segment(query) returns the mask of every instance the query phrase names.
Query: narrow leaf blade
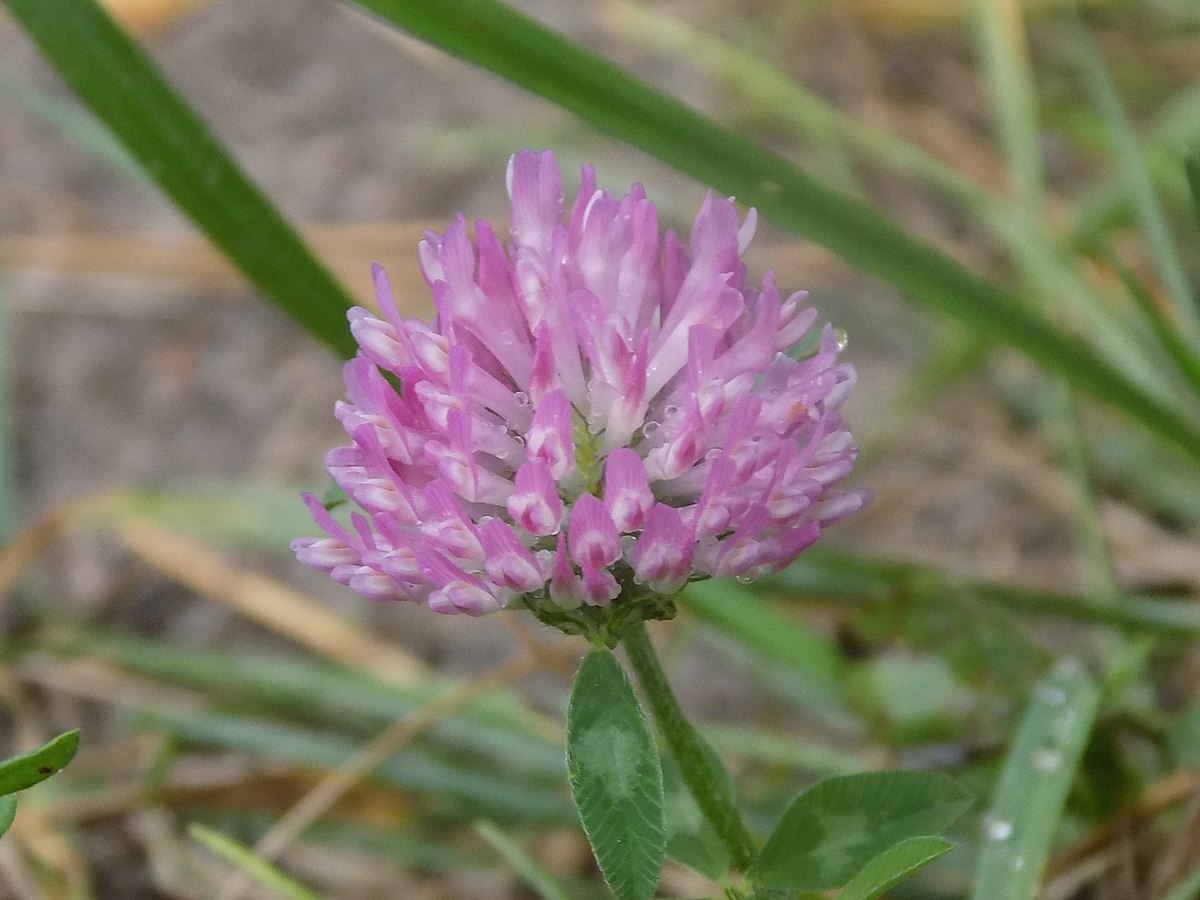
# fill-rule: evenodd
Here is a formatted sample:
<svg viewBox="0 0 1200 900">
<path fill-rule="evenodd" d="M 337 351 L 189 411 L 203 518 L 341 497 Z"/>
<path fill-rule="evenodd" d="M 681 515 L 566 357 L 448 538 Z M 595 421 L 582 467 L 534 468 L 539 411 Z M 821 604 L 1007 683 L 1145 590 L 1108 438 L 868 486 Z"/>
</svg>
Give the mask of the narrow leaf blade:
<svg viewBox="0 0 1200 900">
<path fill-rule="evenodd" d="M 342 356 L 350 356 L 355 348 L 343 315 L 350 298 L 277 211 L 244 174 L 196 114 L 161 75 L 151 60 L 94 0 L 2 0 L 67 83 L 167 195 L 190 217 L 251 281 L 298 322 Z"/>
<path fill-rule="evenodd" d="M 218 832 L 198 824 L 192 824 L 188 830 L 190 836 L 214 853 L 229 862 L 261 884 L 270 888 L 288 900 L 319 900 L 318 896 L 300 885 L 248 848 Z"/>
<path fill-rule="evenodd" d="M 0 762 L 0 795 L 8 795 L 31 787 L 59 772 L 74 756 L 79 744 L 80 732 L 76 729 L 61 734 L 35 750 Z"/>
<path fill-rule="evenodd" d="M 761 882 L 772 887 L 809 890 L 826 890 L 846 883 L 873 858 L 902 840 L 938 832 L 956 820 L 970 804 L 970 799 L 952 779 L 932 772 L 888 771 L 829 778 L 800 795 L 786 810 L 767 841 L 753 867 L 753 875 Z"/>
<path fill-rule="evenodd" d="M 543 900 L 570 900 L 567 895 L 550 874 L 545 871 L 525 852 L 521 846 L 496 825 L 489 821 L 480 821 L 475 824 L 475 831 L 482 838 L 513 868 L 530 890 Z"/>
<path fill-rule="evenodd" d="M 1155 189 L 1140 142 L 1107 69 L 1087 32 L 1079 24 L 1077 33 L 1076 50 L 1086 85 L 1111 134 L 1121 174 L 1130 197 L 1148 250 L 1179 322 L 1181 335 L 1193 349 L 1200 345 L 1200 311 L 1168 224 L 1168 218 Z"/>
<path fill-rule="evenodd" d="M 1098 710 L 1099 692 L 1090 678 L 1075 661 L 1067 660 L 1036 685 L 1001 774 L 991 806 L 983 822 L 984 841 L 974 895 L 975 900 L 1031 900 L 1036 896 L 1042 871 L 1051 848 L 1066 797 Z"/>
<path fill-rule="evenodd" d="M 650 728 L 621 666 L 610 651 L 596 648 L 586 657 L 576 677 L 568 709 L 567 759 L 569 780 L 583 826 L 601 870 L 618 900 L 650 900 L 657 886 L 666 845 L 663 806 L 663 782 L 659 759 Z"/>
<path fill-rule="evenodd" d="M 954 845 L 939 836 L 918 836 L 900 842 L 873 859 L 849 881 L 838 895 L 836 900 L 874 900 L 924 866 L 948 852 Z"/>
</svg>

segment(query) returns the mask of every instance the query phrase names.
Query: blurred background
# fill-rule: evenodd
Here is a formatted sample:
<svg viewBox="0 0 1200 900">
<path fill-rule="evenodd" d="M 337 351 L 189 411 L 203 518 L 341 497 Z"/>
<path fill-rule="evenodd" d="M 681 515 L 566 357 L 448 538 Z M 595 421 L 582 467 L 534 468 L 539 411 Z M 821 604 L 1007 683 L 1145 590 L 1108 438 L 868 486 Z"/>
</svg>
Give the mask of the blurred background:
<svg viewBox="0 0 1200 900">
<path fill-rule="evenodd" d="M 603 896 L 555 768 L 558 716 L 581 648 L 516 617 L 444 618 L 401 605 L 374 606 L 293 563 L 285 543 L 311 530 L 297 492 L 325 489 L 322 455 L 342 440 L 331 410 L 341 392 L 340 361 L 255 294 L 72 97 L 17 25 L 0 12 L 0 466 L 6 551 L 0 563 L 0 757 L 80 725 L 83 750 L 65 775 L 22 806 L 17 828 L 0 846 L 0 897 L 132 898 L 233 896 L 228 867 L 187 835 L 199 821 L 250 844 L 395 717 L 484 673 L 505 690 L 439 721 L 431 734 L 398 738 L 390 770 L 354 783 L 319 824 L 283 843 L 280 865 L 323 897 L 514 898 L 537 896 L 475 820 L 494 821 L 577 897 Z M 875 504 L 825 537 L 833 551 L 904 563 L 887 591 L 830 600 L 816 587 L 784 613 L 816 651 L 793 667 L 762 660 L 735 627 L 688 614 L 658 630 L 689 710 L 724 734 L 745 795 L 765 823 L 794 790 L 820 775 L 886 765 L 951 768 L 986 789 L 1007 724 L 1051 655 L 1107 639 L 1077 625 L 1023 618 L 1008 605 L 980 603 L 970 590 L 931 599 L 916 588 L 928 566 L 936 589 L 982 581 L 1067 596 L 1113 584 L 1125 591 L 1194 598 L 1200 588 L 1200 487 L 1168 465 L 1130 463 L 1111 413 L 1080 409 L 1091 444 L 1094 517 L 1082 516 L 1068 439 L 1045 412 L 1058 383 L 914 307 L 828 253 L 763 224 L 748 259 L 753 274 L 774 267 L 783 290 L 807 289 L 823 317 L 846 331 L 860 382 L 846 412 L 865 453 L 853 483 L 874 488 Z M 585 161 L 614 192 L 641 180 L 665 221 L 685 231 L 706 187 L 598 134 L 558 108 L 336 3 L 306 0 L 108 0 L 106 4 L 360 303 L 370 303 L 369 263 L 386 266 L 406 314 L 426 318 L 431 306 L 414 254 L 423 229 L 442 230 L 456 214 L 505 219 L 504 161 L 520 147 L 554 148 L 573 187 Z M 1011 256 L 951 189 L 906 163 L 913 149 L 989 198 L 1013 193 L 968 4 L 951 0 L 708 0 L 571 4 L 525 0 L 514 5 L 874 205 L 977 271 L 1010 280 Z M 1161 652 L 1165 664 L 1137 685 L 1146 697 L 1103 737 L 1093 796 L 1079 797 L 1044 898 L 1156 898 L 1195 861 L 1200 788 L 1194 775 L 1152 755 L 1165 740 L 1137 710 L 1185 710 L 1197 692 L 1200 656 L 1185 640 Z M 1055 0 L 1026 0 L 1021 6 L 1039 102 L 1045 228 L 1079 249 L 1081 283 L 1111 290 L 1118 277 L 1087 250 L 1103 242 L 1137 275 L 1151 266 L 1131 232 L 1102 119 L 1080 82 Z M 1163 160 L 1200 140 L 1200 8 L 1188 0 L 1091 0 L 1086 20 L 1157 173 L 1194 277 L 1197 245 L 1180 176 Z M 941 864 L 914 896 L 965 896 L 970 856 Z M 675 867 L 664 876 L 663 896 L 698 896 L 712 885 Z M 540 664 L 508 672 L 503 662 L 529 657 Z"/>
</svg>

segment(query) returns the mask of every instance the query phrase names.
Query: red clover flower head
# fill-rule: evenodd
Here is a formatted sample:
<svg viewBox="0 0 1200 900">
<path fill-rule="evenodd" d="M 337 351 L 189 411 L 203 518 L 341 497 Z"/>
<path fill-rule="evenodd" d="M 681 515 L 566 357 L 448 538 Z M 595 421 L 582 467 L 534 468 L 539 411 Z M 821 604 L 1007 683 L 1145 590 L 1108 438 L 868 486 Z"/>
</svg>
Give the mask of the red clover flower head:
<svg viewBox="0 0 1200 900">
<path fill-rule="evenodd" d="M 483 614 L 508 606 L 566 610 L 609 606 L 620 597 L 673 594 L 691 579 L 732 576 L 745 580 L 784 568 L 829 525 L 862 507 L 868 492 L 839 489 L 858 453 L 838 410 L 856 380 L 852 367 L 838 363 L 839 341 L 830 325 L 815 333 L 816 311 L 802 307 L 803 291 L 782 299 L 770 272 L 754 290 L 740 258 L 756 229 L 753 210 L 740 222 L 733 201 L 707 195 L 685 247 L 671 230 L 660 237 L 656 208 L 636 183 L 624 198 L 597 188 L 594 169 L 584 167 L 580 191 L 566 218 L 561 176 L 552 152 L 521 151 L 509 163 L 507 183 L 512 205 L 510 242 L 506 248 L 487 221 L 476 222 L 474 244 L 460 215 L 443 236 L 428 232 L 418 255 L 438 311 L 432 325 L 401 318 L 382 268 L 373 268 L 381 318 L 357 307 L 348 316 L 361 352 L 344 366 L 347 398 L 335 411 L 352 442 L 327 455 L 328 472 L 360 511 L 344 527 L 310 494 L 304 498 L 327 537 L 298 539 L 291 545 L 299 560 L 374 600 L 413 600 L 441 613 Z M 808 336 L 807 352 L 787 355 Z"/>
</svg>

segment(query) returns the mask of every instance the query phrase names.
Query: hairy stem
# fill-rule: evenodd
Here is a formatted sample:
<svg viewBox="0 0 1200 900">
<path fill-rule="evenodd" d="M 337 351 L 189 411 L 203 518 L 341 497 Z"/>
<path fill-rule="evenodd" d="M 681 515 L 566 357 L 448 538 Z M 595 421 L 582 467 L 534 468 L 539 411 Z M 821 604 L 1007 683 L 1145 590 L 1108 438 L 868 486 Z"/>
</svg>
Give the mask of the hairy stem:
<svg viewBox="0 0 1200 900">
<path fill-rule="evenodd" d="M 735 806 L 732 785 L 718 757 L 688 721 L 681 710 L 650 640 L 644 622 L 637 619 L 624 630 L 622 643 L 669 751 L 677 763 L 683 779 L 701 811 L 710 822 L 728 850 L 733 867 L 741 871 L 748 869 L 757 853 L 755 840 L 744 824 Z"/>
</svg>

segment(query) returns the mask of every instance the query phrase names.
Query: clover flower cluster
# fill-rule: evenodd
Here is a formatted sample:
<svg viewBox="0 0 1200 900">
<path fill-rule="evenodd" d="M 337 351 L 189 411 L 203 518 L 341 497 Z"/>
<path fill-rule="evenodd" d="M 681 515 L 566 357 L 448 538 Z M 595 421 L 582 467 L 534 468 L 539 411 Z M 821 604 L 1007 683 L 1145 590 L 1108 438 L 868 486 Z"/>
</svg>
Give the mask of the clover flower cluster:
<svg viewBox="0 0 1200 900">
<path fill-rule="evenodd" d="M 506 179 L 513 212 L 507 247 L 486 220 L 476 222 L 474 243 L 461 215 L 443 236 L 427 232 L 418 256 L 437 308 L 433 324 L 402 319 L 382 268 L 373 268 L 381 318 L 357 307 L 348 316 L 361 352 L 344 367 L 347 398 L 335 411 L 352 442 L 326 456 L 330 475 L 359 509 L 344 527 L 310 494 L 305 499 L 325 537 L 297 539 L 291 546 L 299 560 L 371 599 L 421 602 L 436 612 L 478 615 L 512 605 L 604 606 L 633 591 L 670 595 L 694 578 L 734 576 L 745 580 L 784 568 L 828 526 L 863 506 L 867 492 L 839 489 L 858 452 L 838 410 L 856 380 L 852 367 L 838 363 L 839 341 L 830 325 L 815 333 L 816 311 L 803 307 L 804 292 L 782 299 L 770 272 L 754 290 L 740 258 L 756 230 L 753 210 L 741 221 L 732 200 L 707 195 L 685 247 L 671 230 L 660 236 L 656 207 L 637 184 L 622 198 L 598 188 L 593 168 L 583 168 L 581 190 L 567 214 L 561 178 L 553 153 L 524 151 L 511 158 Z M 808 352 L 788 355 L 803 340 Z"/>
</svg>

